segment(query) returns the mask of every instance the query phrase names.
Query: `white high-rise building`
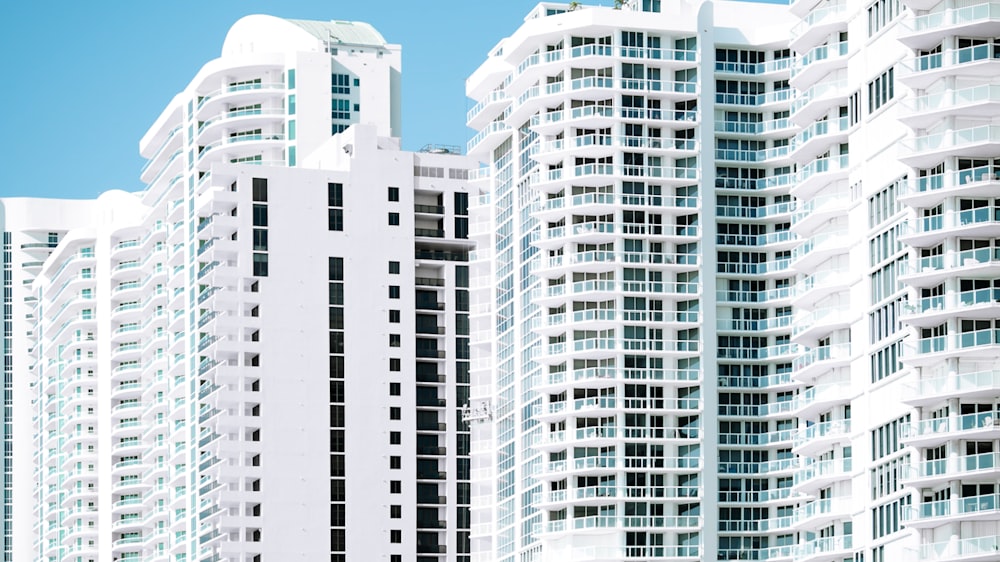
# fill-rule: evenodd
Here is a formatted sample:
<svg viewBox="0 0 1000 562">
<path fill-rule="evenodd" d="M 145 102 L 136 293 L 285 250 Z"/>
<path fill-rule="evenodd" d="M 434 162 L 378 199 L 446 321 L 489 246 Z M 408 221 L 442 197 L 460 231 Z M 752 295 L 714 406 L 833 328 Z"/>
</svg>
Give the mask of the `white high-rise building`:
<svg viewBox="0 0 1000 562">
<path fill-rule="evenodd" d="M 620 9 L 541 3 L 468 80 L 469 125 L 478 131 L 468 150 L 486 165 L 471 176 L 477 189 L 471 234 L 479 246 L 473 262 L 472 545 L 475 560 L 784 560 L 801 562 L 997 560 L 999 532 L 1000 311 L 996 297 L 999 175 L 995 73 L 997 14 L 990 3 L 795 0 L 789 7 L 716 1 L 667 3 L 633 0 Z"/>
<path fill-rule="evenodd" d="M 221 57 L 205 65 L 188 86 L 171 101 L 141 142 L 146 190 L 139 194 L 110 191 L 93 201 L 4 200 L 5 355 L 12 400 L 5 409 L 5 444 L 12 444 L 13 517 L 5 518 L 7 559 L 86 562 L 119 560 L 220 561 L 303 560 L 461 561 L 468 559 L 469 438 L 460 416 L 469 391 L 468 159 L 440 146 L 416 153 L 399 150 L 400 52 L 366 23 L 310 22 L 249 15 L 230 29 Z"/>
</svg>

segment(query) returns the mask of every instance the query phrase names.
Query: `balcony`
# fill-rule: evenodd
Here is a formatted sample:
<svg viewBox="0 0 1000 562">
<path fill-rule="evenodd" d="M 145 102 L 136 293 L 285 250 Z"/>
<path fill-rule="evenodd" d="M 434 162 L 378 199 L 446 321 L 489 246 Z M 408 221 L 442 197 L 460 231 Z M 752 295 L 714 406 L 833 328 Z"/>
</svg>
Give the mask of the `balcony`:
<svg viewBox="0 0 1000 562">
<path fill-rule="evenodd" d="M 904 109 L 900 116 L 900 120 L 915 130 L 930 127 L 945 117 L 959 115 L 965 117 L 988 119 L 1000 109 L 1000 85 L 992 84 L 981 85 L 956 89 L 947 89 L 941 92 L 906 98 L 901 101 Z"/>
<path fill-rule="evenodd" d="M 956 456 L 942 459 L 918 461 L 911 465 L 906 466 L 902 476 L 907 485 L 922 488 L 929 488 L 938 486 L 954 480 L 960 480 L 964 483 L 987 482 L 995 481 L 1000 470 L 1000 452 L 991 452 L 974 455 Z"/>
<path fill-rule="evenodd" d="M 846 30 L 847 19 L 854 14 L 848 12 L 846 3 L 835 3 L 833 4 L 819 4 L 820 7 L 805 14 L 801 22 L 792 27 L 790 48 L 797 52 L 803 52 L 839 29 Z M 810 3 L 805 0 L 796 0 L 793 4 L 797 10 L 808 9 Z"/>
<path fill-rule="evenodd" d="M 900 359 L 905 364 L 916 366 L 924 366 L 941 361 L 946 358 L 963 357 L 991 360 L 1000 352 L 1000 329 L 982 329 L 956 334 L 924 338 L 913 341 L 907 341 L 904 345 L 904 354 Z"/>
<path fill-rule="evenodd" d="M 982 44 L 937 53 L 918 56 L 904 61 L 897 66 L 896 79 L 913 89 L 926 89 L 939 79 L 955 76 L 986 79 L 997 76 L 1000 65 L 1000 45 Z"/>
<path fill-rule="evenodd" d="M 838 180 L 847 179 L 850 164 L 849 155 L 844 153 L 843 155 L 818 158 L 803 166 L 796 175 L 796 182 L 791 189 L 791 194 L 799 200 L 809 200 L 822 188 Z"/>
<path fill-rule="evenodd" d="M 838 458 L 830 460 L 809 463 L 801 467 L 794 473 L 793 482 L 793 488 L 802 493 L 806 493 L 810 490 L 817 490 L 835 481 L 849 479 L 852 469 L 852 460 L 848 458 Z"/>
<path fill-rule="evenodd" d="M 1000 125 L 983 125 L 968 128 L 912 137 L 900 142 L 900 161 L 913 167 L 924 168 L 932 166 L 944 159 L 954 156 L 990 158 L 1000 151 Z"/>
<path fill-rule="evenodd" d="M 902 520 L 908 527 L 915 528 L 937 527 L 951 522 L 992 521 L 1000 521 L 1000 495 L 996 494 L 954 498 L 930 502 L 923 502 L 902 512 Z"/>
<path fill-rule="evenodd" d="M 953 417 L 919 420 L 903 424 L 900 429 L 900 438 L 905 444 L 919 447 L 930 447 L 956 439 L 972 440 L 993 439 L 1000 437 L 1000 416 L 992 412 L 983 412 Z"/>
<path fill-rule="evenodd" d="M 915 178 L 908 182 L 901 200 L 908 205 L 914 207 L 932 207 L 947 197 L 956 196 L 983 197 L 993 197 L 1000 187 L 1000 169 L 989 166 L 971 168 Z"/>
<path fill-rule="evenodd" d="M 804 311 L 797 315 L 793 324 L 792 340 L 802 345 L 817 340 L 822 336 L 839 329 L 848 327 L 853 320 L 860 316 L 856 311 L 852 311 L 849 305 L 831 306 L 809 311 Z"/>
<path fill-rule="evenodd" d="M 838 67 L 846 67 L 846 56 L 848 52 L 848 43 L 845 41 L 838 43 L 821 45 L 813 48 L 800 57 L 796 57 L 789 82 L 792 86 L 802 90 L 812 85 L 818 80 Z"/>
<path fill-rule="evenodd" d="M 826 119 L 814 122 L 796 135 L 792 144 L 793 148 L 792 156 L 798 164 L 805 164 L 814 159 L 819 154 L 823 153 L 832 146 L 846 140 L 849 127 L 847 117 L 833 119 Z"/>
<path fill-rule="evenodd" d="M 948 398 L 986 398 L 995 396 L 1000 393 L 1000 370 L 984 370 L 971 372 L 960 372 L 956 374 L 920 379 L 912 386 L 908 385 L 901 400 L 905 403 L 912 406 L 927 406 Z"/>
<path fill-rule="evenodd" d="M 834 82 L 821 82 L 809 88 L 793 101 L 791 118 L 792 122 L 801 127 L 805 127 L 827 113 L 829 109 L 842 103 L 848 94 L 848 85 L 846 80 Z"/>
<path fill-rule="evenodd" d="M 909 263 L 900 273 L 900 281 L 917 288 L 925 288 L 934 286 L 950 278 L 963 276 L 972 277 L 985 277 L 997 275 L 1000 262 L 1000 248 L 991 248 L 987 247 L 933 256 L 921 257 L 914 263 Z"/>
<path fill-rule="evenodd" d="M 793 379 L 808 383 L 824 373 L 836 368 L 846 366 L 851 358 L 851 343 L 841 343 L 827 346 L 816 347 L 807 350 L 793 361 Z"/>
<path fill-rule="evenodd" d="M 942 324 L 949 319 L 959 315 L 963 318 L 972 319 L 989 319 L 1000 317 L 1000 288 L 986 288 L 959 292 L 950 291 L 943 295 L 922 298 L 904 308 L 900 319 L 916 327 L 930 327 Z"/>
<path fill-rule="evenodd" d="M 830 449 L 831 445 L 848 441 L 851 433 L 851 419 L 823 422 L 810 425 L 797 431 L 794 439 L 793 452 L 800 455 L 807 456 Z"/>
<path fill-rule="evenodd" d="M 919 561 L 924 562 L 983 562 L 996 560 L 997 553 L 1000 548 L 1000 535 L 987 536 L 956 539 L 933 543 L 925 543 L 920 545 L 919 554 Z"/>
</svg>

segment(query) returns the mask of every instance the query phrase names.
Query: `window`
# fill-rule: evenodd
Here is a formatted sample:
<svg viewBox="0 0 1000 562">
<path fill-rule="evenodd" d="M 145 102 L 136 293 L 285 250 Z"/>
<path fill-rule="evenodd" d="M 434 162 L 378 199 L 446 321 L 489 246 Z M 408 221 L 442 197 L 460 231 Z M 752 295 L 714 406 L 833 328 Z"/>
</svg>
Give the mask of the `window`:
<svg viewBox="0 0 1000 562">
<path fill-rule="evenodd" d="M 390 420 L 401 420 L 401 407 L 390 407 L 389 414 Z"/>
<path fill-rule="evenodd" d="M 344 269 L 343 266 L 343 258 L 337 257 L 330 257 L 328 262 L 329 280 L 332 281 L 342 281 Z"/>
<path fill-rule="evenodd" d="M 397 372 L 401 371 L 401 359 L 397 358 L 389 358 L 389 370 L 393 372 Z"/>
<path fill-rule="evenodd" d="M 265 178 L 252 178 L 252 200 L 255 202 L 267 202 L 267 190 L 268 180 Z"/>
<path fill-rule="evenodd" d="M 872 36 L 884 27 L 896 17 L 901 14 L 902 8 L 899 0 L 876 0 L 867 7 L 868 25 L 868 35 Z"/>
<path fill-rule="evenodd" d="M 401 444 L 401 432 L 396 431 L 392 431 L 390 434 L 390 445 L 397 445 Z"/>
<path fill-rule="evenodd" d="M 400 334 L 389 334 L 389 347 L 401 347 L 401 338 Z"/>
<path fill-rule="evenodd" d="M 331 74 L 331 93 L 349 95 L 350 93 L 350 76 L 346 74 L 338 74 Z"/>
<path fill-rule="evenodd" d="M 399 202 L 399 188 L 390 186 L 388 189 L 388 201 L 393 202 Z"/>
<path fill-rule="evenodd" d="M 336 208 L 328 209 L 328 231 L 344 231 L 343 209 Z"/>
<path fill-rule="evenodd" d="M 874 112 L 894 97 L 894 68 L 889 68 L 874 80 L 868 83 L 869 113 Z"/>
<path fill-rule="evenodd" d="M 401 315 L 400 310 L 389 310 L 389 323 L 400 323 L 401 319 Z"/>
<path fill-rule="evenodd" d="M 401 396 L 401 384 L 397 382 L 392 382 L 394 383 L 389 383 L 389 394 L 392 396 Z"/>
<path fill-rule="evenodd" d="M 328 183 L 328 206 L 335 207 L 343 207 L 343 184 L 339 183 Z"/>
<path fill-rule="evenodd" d="M 401 513 L 402 509 L 401 505 L 390 505 L 390 518 L 398 519 L 402 517 Z"/>
<path fill-rule="evenodd" d="M 401 494 L 402 486 L 401 481 L 395 480 L 391 480 L 390 483 L 390 494 Z"/>
<path fill-rule="evenodd" d="M 252 240 L 253 250 L 258 251 L 267 251 L 267 235 L 268 231 L 265 229 L 253 229 L 252 236 Z"/>
<path fill-rule="evenodd" d="M 389 297 L 391 299 L 400 299 L 400 286 L 391 285 L 388 287 Z"/>
<path fill-rule="evenodd" d="M 401 469 L 401 456 L 390 456 L 389 460 L 390 462 L 390 469 L 395 470 Z"/>
<path fill-rule="evenodd" d="M 388 224 L 394 226 L 398 226 L 400 223 L 400 214 L 395 212 L 389 212 L 388 215 Z"/>
<path fill-rule="evenodd" d="M 253 253 L 253 276 L 265 277 L 268 276 L 268 254 L 264 253 Z"/>
<path fill-rule="evenodd" d="M 401 530 L 390 530 L 390 543 L 402 543 L 402 534 Z"/>
<path fill-rule="evenodd" d="M 266 205 L 260 205 L 254 204 L 252 210 L 252 222 L 253 226 L 264 227 L 268 226 L 268 214 Z"/>
<path fill-rule="evenodd" d="M 396 261 L 389 261 L 388 268 L 389 274 L 400 274 L 400 262 Z"/>
</svg>

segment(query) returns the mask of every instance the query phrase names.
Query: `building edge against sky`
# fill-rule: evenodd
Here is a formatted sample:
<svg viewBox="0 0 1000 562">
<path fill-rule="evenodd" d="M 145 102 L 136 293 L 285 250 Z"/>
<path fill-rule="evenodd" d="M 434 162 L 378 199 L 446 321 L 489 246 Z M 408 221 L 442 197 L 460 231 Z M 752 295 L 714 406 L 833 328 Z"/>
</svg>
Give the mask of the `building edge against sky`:
<svg viewBox="0 0 1000 562">
<path fill-rule="evenodd" d="M 716 2 L 667 4 L 649 0 L 616 9 L 542 3 L 512 36 L 501 41 L 467 83 L 472 154 L 488 164 L 476 174 L 472 235 L 476 242 L 473 309 L 473 500 L 472 545 L 476 560 L 752 559 L 810 561 L 993 560 L 998 546 L 997 403 L 1000 387 L 996 292 L 997 153 L 994 43 L 1000 29 L 990 3 L 797 1 L 782 7 Z"/>
<path fill-rule="evenodd" d="M 12 560 L 255 560 L 292 557 L 347 559 L 347 549 L 378 559 L 462 560 L 468 540 L 468 439 L 459 416 L 468 394 L 468 201 L 465 182 L 472 161 L 447 149 L 415 153 L 399 151 L 399 47 L 388 44 L 370 25 L 356 22 L 315 22 L 249 15 L 231 28 L 220 58 L 206 64 L 166 108 L 140 143 L 147 189 L 141 195 L 111 191 L 92 201 L 4 199 L 5 365 L 5 450 L 5 473 L 5 555 Z"/>
</svg>

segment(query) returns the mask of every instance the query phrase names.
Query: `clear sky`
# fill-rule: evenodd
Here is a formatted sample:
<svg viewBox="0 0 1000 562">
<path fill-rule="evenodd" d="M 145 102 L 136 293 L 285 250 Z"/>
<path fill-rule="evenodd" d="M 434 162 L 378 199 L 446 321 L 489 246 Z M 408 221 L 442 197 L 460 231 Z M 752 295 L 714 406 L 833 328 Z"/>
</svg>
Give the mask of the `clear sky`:
<svg viewBox="0 0 1000 562">
<path fill-rule="evenodd" d="M 297 19 L 365 21 L 375 26 L 389 42 L 403 46 L 403 148 L 415 150 L 428 143 L 464 145 L 471 132 L 464 125 L 465 112 L 472 104 L 464 95 L 464 81 L 499 40 L 514 31 L 538 0 L 461 0 L 454 2 L 383 0 L 340 1 L 330 0 L 96 0 L 16 1 L 0 1 L 0 59 L 5 76 L 0 83 L 0 104 L 3 108 L 0 163 L 6 171 L 0 185 L 0 196 L 28 196 L 89 198 L 109 189 L 142 190 L 138 177 L 144 161 L 138 154 L 138 141 L 173 96 L 182 90 L 205 62 L 218 57 L 227 29 L 243 15 L 262 13 Z"/>
</svg>

